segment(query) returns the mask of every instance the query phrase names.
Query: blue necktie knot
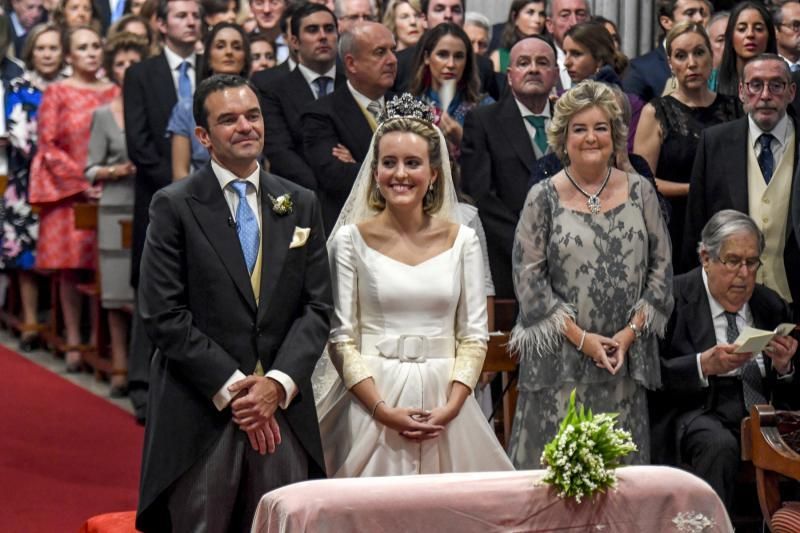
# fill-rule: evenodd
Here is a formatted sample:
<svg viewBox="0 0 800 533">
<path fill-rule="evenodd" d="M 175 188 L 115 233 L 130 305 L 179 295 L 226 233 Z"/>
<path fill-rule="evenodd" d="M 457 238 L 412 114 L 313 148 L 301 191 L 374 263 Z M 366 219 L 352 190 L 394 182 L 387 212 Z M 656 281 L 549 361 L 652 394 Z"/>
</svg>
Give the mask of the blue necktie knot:
<svg viewBox="0 0 800 533">
<path fill-rule="evenodd" d="M 236 180 L 231 182 L 231 186 L 236 193 L 239 199 L 236 214 L 236 229 L 240 242 L 246 265 L 249 273 L 252 274 L 257 258 L 258 254 L 260 234 L 256 217 L 249 205 L 246 198 L 248 182 L 243 180 Z"/>
</svg>

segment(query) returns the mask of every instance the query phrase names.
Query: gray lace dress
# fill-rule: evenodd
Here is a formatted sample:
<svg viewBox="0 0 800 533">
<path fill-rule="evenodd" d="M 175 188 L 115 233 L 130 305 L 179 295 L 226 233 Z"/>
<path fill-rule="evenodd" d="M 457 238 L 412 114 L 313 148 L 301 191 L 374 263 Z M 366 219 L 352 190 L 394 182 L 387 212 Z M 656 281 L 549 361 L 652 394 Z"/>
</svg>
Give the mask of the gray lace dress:
<svg viewBox="0 0 800 533">
<path fill-rule="evenodd" d="M 660 386 L 660 373 L 657 336 L 662 336 L 672 309 L 672 274 L 670 241 L 654 188 L 640 175 L 628 174 L 629 198 L 619 206 L 597 215 L 575 211 L 562 206 L 550 178 L 536 184 L 529 192 L 517 228 L 513 253 L 513 274 L 520 310 L 517 324 L 512 333 L 511 343 L 520 355 L 519 394 L 508 453 L 517 469 L 541 468 L 540 459 L 545 444 L 553 438 L 565 413 L 571 389 L 576 388 L 579 401 L 595 412 L 618 412 L 618 424 L 632 433 L 638 452 L 627 457 L 627 463 L 644 464 L 649 462 L 649 430 L 646 390 Z M 624 328 L 641 308 L 646 318 L 642 336 L 633 343 L 619 372 L 615 376 L 596 366 L 590 358 L 580 353 L 563 335 L 566 320 L 571 316 L 581 328 L 610 337 Z"/>
</svg>

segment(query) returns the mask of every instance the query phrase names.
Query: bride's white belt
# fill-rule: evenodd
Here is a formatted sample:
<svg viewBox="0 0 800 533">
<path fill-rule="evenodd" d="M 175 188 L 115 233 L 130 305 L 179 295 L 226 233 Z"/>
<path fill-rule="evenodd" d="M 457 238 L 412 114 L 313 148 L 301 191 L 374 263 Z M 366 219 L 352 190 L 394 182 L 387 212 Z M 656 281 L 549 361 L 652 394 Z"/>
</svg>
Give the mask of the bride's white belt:
<svg viewBox="0 0 800 533">
<path fill-rule="evenodd" d="M 420 335 L 405 335 L 395 336 L 368 334 L 362 334 L 361 339 L 361 355 L 366 356 L 379 356 L 387 358 L 395 358 L 405 362 L 414 362 L 419 363 L 423 362 L 428 358 L 451 358 L 455 357 L 456 342 L 454 337 L 435 337 Z"/>
</svg>

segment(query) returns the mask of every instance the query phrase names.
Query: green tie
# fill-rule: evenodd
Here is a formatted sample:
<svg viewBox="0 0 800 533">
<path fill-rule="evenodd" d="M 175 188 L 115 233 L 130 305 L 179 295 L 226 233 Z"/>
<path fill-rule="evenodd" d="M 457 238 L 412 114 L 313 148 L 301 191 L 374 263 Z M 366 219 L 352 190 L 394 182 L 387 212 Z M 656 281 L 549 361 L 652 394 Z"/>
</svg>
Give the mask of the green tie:
<svg viewBox="0 0 800 533">
<path fill-rule="evenodd" d="M 545 128 L 545 117 L 541 116 L 528 115 L 523 118 L 534 127 L 535 131 L 534 141 L 543 154 L 545 154 L 547 149 L 547 140 Z"/>
</svg>

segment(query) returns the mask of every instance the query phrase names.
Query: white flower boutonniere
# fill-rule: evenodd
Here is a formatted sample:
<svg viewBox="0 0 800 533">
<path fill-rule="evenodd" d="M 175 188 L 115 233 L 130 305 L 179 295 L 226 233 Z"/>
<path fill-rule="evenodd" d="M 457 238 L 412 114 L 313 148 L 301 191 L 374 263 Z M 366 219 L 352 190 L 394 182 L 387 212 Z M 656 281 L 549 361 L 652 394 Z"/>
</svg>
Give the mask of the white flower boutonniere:
<svg viewBox="0 0 800 533">
<path fill-rule="evenodd" d="M 272 203 L 272 210 L 277 214 L 283 216 L 292 213 L 293 209 L 293 202 L 289 193 L 278 196 L 277 198 L 271 195 L 267 195 Z"/>
</svg>

